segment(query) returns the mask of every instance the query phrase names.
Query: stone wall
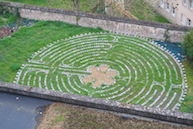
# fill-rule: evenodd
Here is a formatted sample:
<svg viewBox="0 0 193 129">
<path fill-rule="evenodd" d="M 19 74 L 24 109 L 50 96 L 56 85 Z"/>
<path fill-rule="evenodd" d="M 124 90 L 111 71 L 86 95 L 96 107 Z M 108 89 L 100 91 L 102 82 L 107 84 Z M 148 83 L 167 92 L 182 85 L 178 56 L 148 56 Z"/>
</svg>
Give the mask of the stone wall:
<svg viewBox="0 0 193 129">
<path fill-rule="evenodd" d="M 122 102 L 114 101 L 106 99 L 95 98 L 91 97 L 78 95 L 74 94 L 66 93 L 52 90 L 48 90 L 34 87 L 26 86 L 15 84 L 4 82 L 0 82 L 0 91 L 12 93 L 34 97 L 50 100 L 54 101 L 67 103 L 70 104 L 77 105 L 99 109 L 111 111 L 115 111 L 116 112 L 129 114 L 136 115 L 144 117 L 151 118 L 159 120 L 166 121 L 183 124 L 193 126 L 193 114 L 187 113 L 183 113 L 175 111 L 167 110 L 162 109 L 158 108 L 147 107 L 138 105 L 124 103 Z"/>
<path fill-rule="evenodd" d="M 169 29 L 169 35 L 171 43 L 172 42 L 179 42 L 183 41 L 183 38 L 185 34 L 188 30 L 193 29 L 193 28 L 182 26 L 163 23 L 152 22 L 148 21 L 144 21 L 131 19 L 112 17 L 87 13 L 71 11 L 47 7 L 43 7 L 39 6 L 22 4 L 18 3 L 8 2 L 1 2 L 0 4 L 4 6 L 4 7 L 19 8 L 19 10 L 21 17 L 26 18 L 39 20 L 43 20 L 60 21 L 72 24 L 77 24 L 81 26 L 87 27 L 91 27 L 95 28 L 99 27 L 105 30 L 107 30 L 111 32 L 121 33 L 127 35 L 135 35 L 152 38 L 158 40 L 165 40 L 164 35 L 167 29 L 168 31 Z"/>
</svg>

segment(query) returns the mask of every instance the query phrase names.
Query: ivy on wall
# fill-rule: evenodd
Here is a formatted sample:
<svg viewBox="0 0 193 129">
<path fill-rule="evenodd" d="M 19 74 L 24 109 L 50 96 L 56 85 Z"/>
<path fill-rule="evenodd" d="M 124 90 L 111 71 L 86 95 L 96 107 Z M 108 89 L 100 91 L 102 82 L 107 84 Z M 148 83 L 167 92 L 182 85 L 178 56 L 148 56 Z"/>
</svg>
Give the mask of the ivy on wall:
<svg viewBox="0 0 193 129">
<path fill-rule="evenodd" d="M 5 6 L 4 4 L 0 4 L 0 15 L 14 14 L 12 15 L 19 17 L 20 17 L 19 8 L 20 7 L 15 7 Z"/>
</svg>

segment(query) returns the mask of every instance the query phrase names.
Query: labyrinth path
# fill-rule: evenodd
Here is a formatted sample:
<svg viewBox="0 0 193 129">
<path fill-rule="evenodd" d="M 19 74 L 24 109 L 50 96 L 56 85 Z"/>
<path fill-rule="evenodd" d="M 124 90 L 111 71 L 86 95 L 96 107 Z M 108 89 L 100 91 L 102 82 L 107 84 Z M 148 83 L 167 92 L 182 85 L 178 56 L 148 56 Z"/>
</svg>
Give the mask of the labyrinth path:
<svg viewBox="0 0 193 129">
<path fill-rule="evenodd" d="M 99 98 L 103 98 L 130 103 L 175 110 L 179 108 L 180 104 L 184 99 L 188 87 L 186 81 L 186 77 L 183 66 L 174 56 L 171 52 L 153 42 L 143 38 L 127 36 L 123 35 L 106 33 L 89 33 L 54 42 L 41 49 L 32 55 L 31 59 L 29 59 L 27 64 L 23 64 L 16 76 L 14 83 L 54 90 L 95 97 Z"/>
</svg>

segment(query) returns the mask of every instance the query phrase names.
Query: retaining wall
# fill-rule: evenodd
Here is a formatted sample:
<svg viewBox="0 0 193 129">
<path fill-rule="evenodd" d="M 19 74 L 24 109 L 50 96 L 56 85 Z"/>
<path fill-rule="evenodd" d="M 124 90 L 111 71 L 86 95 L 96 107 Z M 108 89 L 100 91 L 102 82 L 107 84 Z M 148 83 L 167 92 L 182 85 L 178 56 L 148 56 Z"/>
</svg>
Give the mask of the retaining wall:
<svg viewBox="0 0 193 129">
<path fill-rule="evenodd" d="M 121 113 L 125 113 L 145 117 L 151 118 L 159 120 L 166 121 L 183 124 L 193 126 L 193 114 L 187 113 L 178 112 L 176 111 L 166 110 L 158 108 L 147 107 L 138 105 L 124 103 L 122 102 L 114 101 L 106 99 L 95 98 L 91 97 L 78 95 L 74 94 L 66 93 L 52 90 L 48 90 L 34 87 L 26 86 L 15 84 L 4 82 L 0 82 L 0 91 L 24 95 L 34 97 L 51 100 L 53 101 L 62 102 L 70 104 L 84 106 L 89 107 L 106 110 L 113 111 Z"/>
<path fill-rule="evenodd" d="M 4 6 L 2 7 L 8 8 L 13 10 L 14 8 L 19 9 L 20 15 L 21 17 L 26 18 L 38 20 L 43 20 L 60 21 L 72 24 L 77 24 L 84 27 L 91 27 L 95 28 L 99 27 L 105 30 L 112 32 L 122 33 L 126 35 L 135 35 L 152 38 L 158 40 L 165 40 L 164 35 L 166 32 L 166 30 L 170 30 L 168 34 L 171 42 L 182 42 L 185 34 L 188 30 L 193 29 L 193 28 L 177 25 L 168 24 L 155 22 L 145 21 L 130 19 L 120 18 L 114 17 L 110 17 L 102 15 L 93 14 L 80 12 L 71 11 L 59 9 L 54 8 L 37 6 L 11 2 L 1 2 L 0 4 Z"/>
</svg>

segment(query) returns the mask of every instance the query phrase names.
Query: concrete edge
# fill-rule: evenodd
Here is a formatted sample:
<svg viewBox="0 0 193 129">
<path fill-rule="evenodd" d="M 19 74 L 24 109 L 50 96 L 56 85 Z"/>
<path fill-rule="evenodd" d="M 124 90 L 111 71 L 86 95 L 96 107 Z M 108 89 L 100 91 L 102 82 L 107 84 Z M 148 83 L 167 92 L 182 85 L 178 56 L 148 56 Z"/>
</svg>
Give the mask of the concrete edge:
<svg viewBox="0 0 193 129">
<path fill-rule="evenodd" d="M 169 110 L 164 110 L 164 109 L 148 107 L 139 105 L 123 103 L 123 102 L 114 101 L 106 99 L 96 98 L 91 97 L 67 93 L 56 91 L 43 89 L 35 87 L 25 86 L 22 85 L 5 82 L 0 82 L 0 91 L 28 96 L 33 97 L 50 100 L 53 101 L 66 103 L 76 105 L 88 107 L 105 110 L 112 111 L 120 113 L 123 113 L 145 117 L 159 120 L 164 121 L 193 126 L 193 114 L 189 113 L 185 113 Z"/>
</svg>

